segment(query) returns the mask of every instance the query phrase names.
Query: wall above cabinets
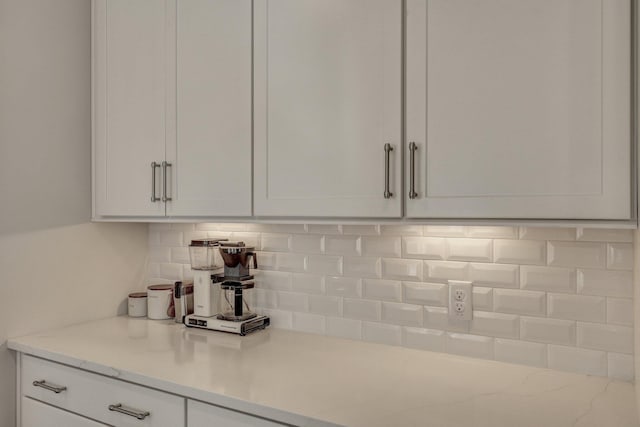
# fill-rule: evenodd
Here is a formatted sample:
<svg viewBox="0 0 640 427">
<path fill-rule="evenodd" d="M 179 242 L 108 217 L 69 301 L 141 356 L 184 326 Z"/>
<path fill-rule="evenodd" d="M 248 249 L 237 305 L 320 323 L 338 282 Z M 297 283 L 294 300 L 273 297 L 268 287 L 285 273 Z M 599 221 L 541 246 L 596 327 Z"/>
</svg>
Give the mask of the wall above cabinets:
<svg viewBox="0 0 640 427">
<path fill-rule="evenodd" d="M 636 226 L 635 142 L 632 138 L 632 32 L 630 4 L 625 0 L 544 2 L 526 0 L 505 6 L 496 0 L 478 3 L 470 0 L 143 0 L 134 3 L 123 0 L 94 0 L 94 220 L 206 220 L 219 219 L 344 221 L 349 220 L 417 221 L 564 222 Z"/>
</svg>

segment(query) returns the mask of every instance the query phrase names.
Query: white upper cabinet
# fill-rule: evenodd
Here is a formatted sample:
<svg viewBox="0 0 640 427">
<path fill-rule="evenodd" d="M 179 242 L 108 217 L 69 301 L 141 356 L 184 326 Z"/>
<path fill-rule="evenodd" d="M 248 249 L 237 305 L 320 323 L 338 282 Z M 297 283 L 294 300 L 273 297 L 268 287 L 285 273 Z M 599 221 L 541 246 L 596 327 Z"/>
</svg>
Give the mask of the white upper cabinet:
<svg viewBox="0 0 640 427">
<path fill-rule="evenodd" d="M 415 218 L 534 218 L 573 219 L 629 219 L 631 214 L 630 71 L 630 1 L 624 0 L 407 0 L 406 124 L 406 159 L 408 173 L 411 168 L 409 143 L 415 142 L 415 198 L 406 200 L 407 216 Z M 410 190 L 411 177 L 407 172 L 407 196 Z"/>
<path fill-rule="evenodd" d="M 347 217 L 401 217 L 402 57 L 402 0 L 254 0 L 254 212 L 256 216 Z M 388 180 L 389 193 L 385 199 L 385 144 L 389 144 Z"/>
</svg>

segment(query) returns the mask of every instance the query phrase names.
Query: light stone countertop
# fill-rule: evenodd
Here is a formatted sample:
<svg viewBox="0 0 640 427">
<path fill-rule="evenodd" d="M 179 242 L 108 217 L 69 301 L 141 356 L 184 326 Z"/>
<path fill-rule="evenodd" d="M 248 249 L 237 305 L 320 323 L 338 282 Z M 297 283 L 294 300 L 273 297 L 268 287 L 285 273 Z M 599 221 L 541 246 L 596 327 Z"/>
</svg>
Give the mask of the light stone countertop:
<svg viewBox="0 0 640 427">
<path fill-rule="evenodd" d="M 117 317 L 82 324 L 9 340 L 9 348 L 69 365 L 287 423 L 304 426 L 384 426 L 563 427 L 567 426 L 620 427 L 639 426 L 633 384 L 603 378 L 410 349 L 269 328 L 245 337 L 222 333 L 187 328 L 173 322 Z"/>
</svg>

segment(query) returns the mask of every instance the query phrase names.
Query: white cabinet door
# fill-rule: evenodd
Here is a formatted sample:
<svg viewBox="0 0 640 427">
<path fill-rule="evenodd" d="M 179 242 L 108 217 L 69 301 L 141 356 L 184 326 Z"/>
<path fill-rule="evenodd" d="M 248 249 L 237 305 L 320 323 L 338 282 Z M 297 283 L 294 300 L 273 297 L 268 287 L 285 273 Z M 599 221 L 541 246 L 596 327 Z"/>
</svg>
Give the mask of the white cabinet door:
<svg viewBox="0 0 640 427">
<path fill-rule="evenodd" d="M 105 425 L 54 407 L 50 406 L 27 397 L 23 397 L 21 401 L 22 422 L 20 427 L 100 427 Z"/>
<path fill-rule="evenodd" d="M 167 45 L 167 17 L 170 1 L 160 0 L 95 0 L 93 15 L 93 46 L 94 164 L 94 188 L 95 214 L 100 215 L 161 216 L 165 213 L 164 204 L 160 201 L 152 202 L 152 162 L 161 163 L 165 157 L 166 97 Z M 159 198 L 161 194 L 160 170 L 156 169 L 156 194 Z"/>
<path fill-rule="evenodd" d="M 254 208 L 256 216 L 276 216 L 401 217 L 401 182 L 402 0 L 254 0 Z M 385 157 L 384 146 L 391 143 L 389 180 L 392 197 L 385 199 Z"/>
<path fill-rule="evenodd" d="M 220 407 L 190 400 L 188 400 L 187 419 L 187 427 L 212 427 L 216 426 L 233 427 L 281 427 L 284 425 L 272 421 L 252 416 Z"/>
<path fill-rule="evenodd" d="M 167 161 L 172 165 L 168 170 L 171 186 L 168 191 L 167 216 L 251 216 L 252 154 L 252 27 L 252 0 L 177 0 L 177 127 L 170 126 L 178 135 L 167 138 Z"/>
<path fill-rule="evenodd" d="M 407 0 L 407 143 L 416 143 L 416 199 L 407 199 L 408 217 L 628 219 L 631 213 L 630 198 L 630 2 L 625 0 Z"/>
</svg>

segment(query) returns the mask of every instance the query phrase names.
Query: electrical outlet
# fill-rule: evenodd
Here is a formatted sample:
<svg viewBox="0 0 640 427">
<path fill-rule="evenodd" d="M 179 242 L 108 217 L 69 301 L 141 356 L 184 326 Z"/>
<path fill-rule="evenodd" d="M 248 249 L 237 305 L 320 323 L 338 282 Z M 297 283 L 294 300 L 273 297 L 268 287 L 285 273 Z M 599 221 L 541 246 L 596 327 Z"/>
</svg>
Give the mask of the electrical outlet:
<svg viewBox="0 0 640 427">
<path fill-rule="evenodd" d="M 461 320 L 472 320 L 472 282 L 466 281 L 449 280 L 449 317 Z"/>
</svg>

